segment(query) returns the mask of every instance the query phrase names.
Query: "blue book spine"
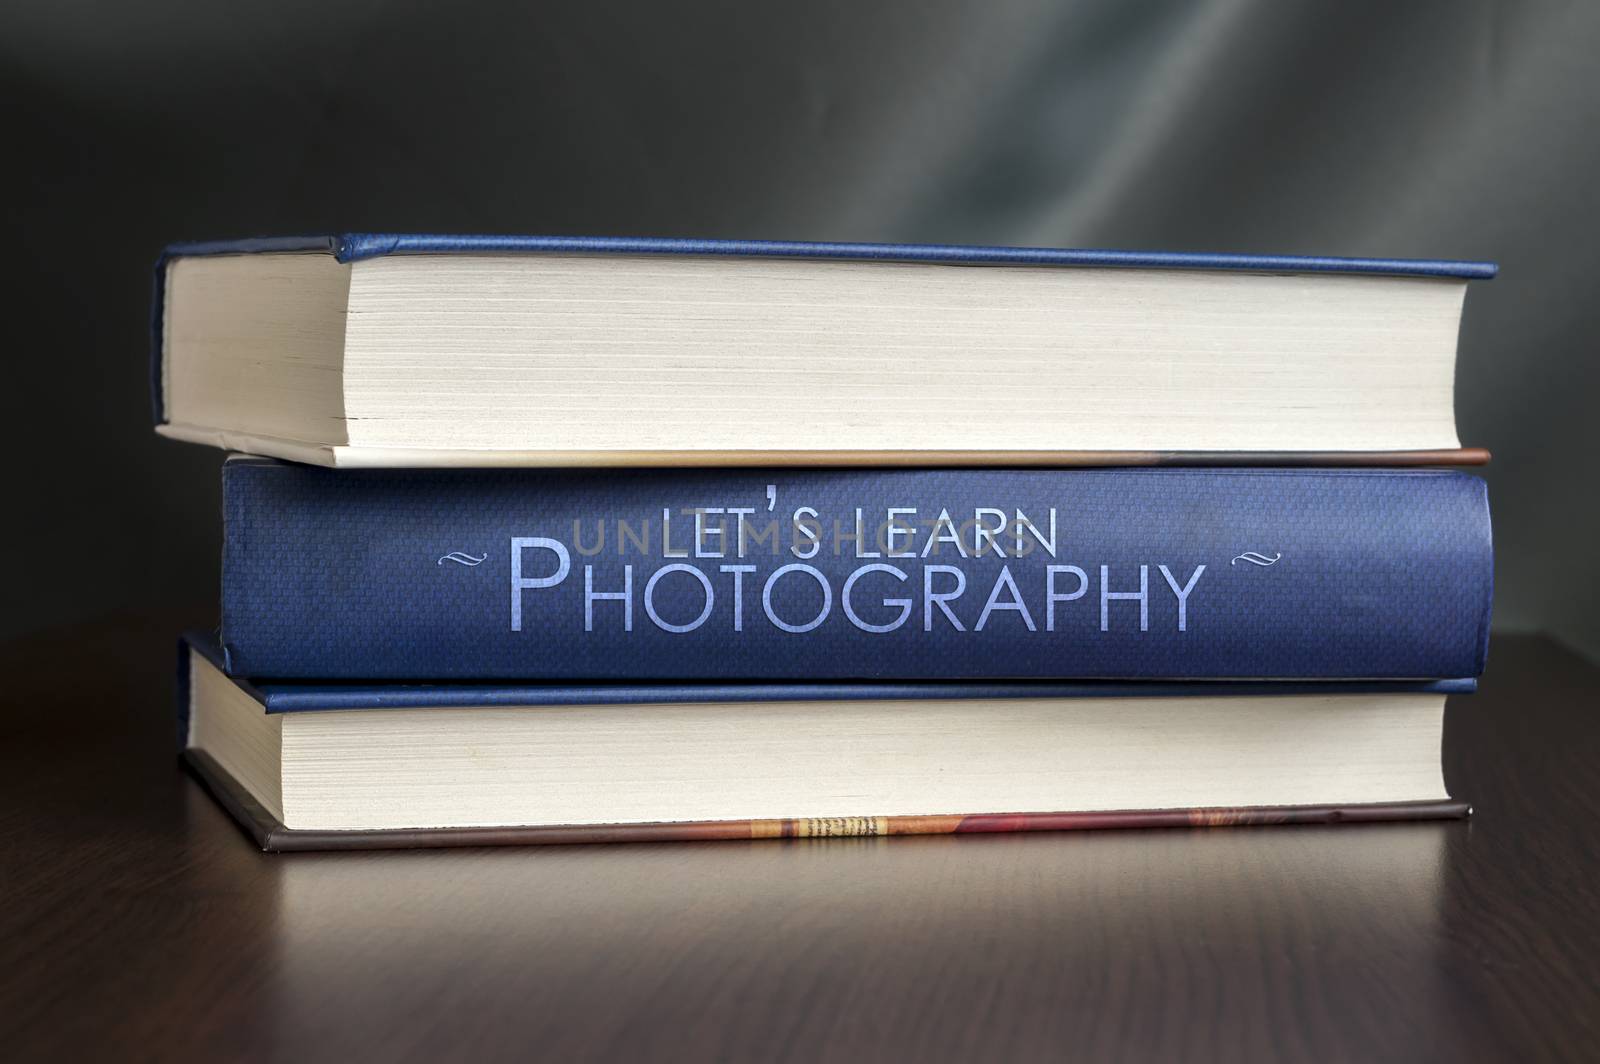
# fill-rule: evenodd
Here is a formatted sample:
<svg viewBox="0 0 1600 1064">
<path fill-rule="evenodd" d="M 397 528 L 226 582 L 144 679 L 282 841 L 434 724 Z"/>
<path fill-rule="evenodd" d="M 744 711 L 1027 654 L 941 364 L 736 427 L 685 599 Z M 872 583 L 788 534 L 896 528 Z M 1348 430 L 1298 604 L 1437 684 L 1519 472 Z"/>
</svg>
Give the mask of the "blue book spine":
<svg viewBox="0 0 1600 1064">
<path fill-rule="evenodd" d="M 237 457 L 226 462 L 222 653 L 229 674 L 266 679 L 584 682 L 807 682 L 997 680 L 1433 679 L 1478 676 L 1484 667 L 1492 590 L 1492 550 L 1485 487 L 1476 477 L 1445 471 L 1357 470 L 769 471 L 329 470 Z"/>
</svg>

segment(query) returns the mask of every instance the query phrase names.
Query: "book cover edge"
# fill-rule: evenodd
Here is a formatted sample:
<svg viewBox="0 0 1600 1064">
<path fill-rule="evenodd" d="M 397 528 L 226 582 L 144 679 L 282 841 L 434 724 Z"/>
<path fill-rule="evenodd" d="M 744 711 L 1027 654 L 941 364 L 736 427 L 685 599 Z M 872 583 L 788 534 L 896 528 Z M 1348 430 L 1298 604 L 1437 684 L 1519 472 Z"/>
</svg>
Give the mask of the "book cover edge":
<svg viewBox="0 0 1600 1064">
<path fill-rule="evenodd" d="M 1226 270 L 1266 272 L 1343 273 L 1484 280 L 1494 278 L 1499 267 L 1491 261 L 1144 250 L 975 245 L 616 236 L 387 233 L 344 233 L 326 236 L 261 237 L 174 243 L 165 248 L 162 258 L 283 251 L 329 251 L 341 262 L 354 262 L 388 255 L 465 253 L 647 255 L 819 259 L 827 260 L 916 262 L 950 264 Z"/>
<path fill-rule="evenodd" d="M 313 679 L 277 683 L 232 675 L 227 650 L 211 633 L 193 629 L 180 636 L 180 718 L 187 720 L 187 655 L 200 654 L 270 713 L 321 712 L 345 710 L 478 708 L 483 706 L 652 705 L 742 702 L 875 700 L 1159 697 L 1239 697 L 1389 693 L 1463 695 L 1475 693 L 1479 682 L 1471 677 L 1418 680 L 1392 680 L 1012 681 L 845 681 L 821 683 L 772 682 L 548 683 L 507 681 L 495 683 L 445 682 L 319 683 Z"/>
</svg>

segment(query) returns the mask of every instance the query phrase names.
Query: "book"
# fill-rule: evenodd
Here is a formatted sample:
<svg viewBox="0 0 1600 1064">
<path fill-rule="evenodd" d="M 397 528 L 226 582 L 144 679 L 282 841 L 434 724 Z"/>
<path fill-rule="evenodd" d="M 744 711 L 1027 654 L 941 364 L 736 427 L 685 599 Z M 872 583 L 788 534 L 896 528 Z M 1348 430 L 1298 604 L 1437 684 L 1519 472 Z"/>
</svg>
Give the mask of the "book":
<svg viewBox="0 0 1600 1064">
<path fill-rule="evenodd" d="M 330 466 L 973 465 L 1465 464 L 1486 461 L 1486 451 L 1460 448 L 1452 407 L 1456 336 L 1467 282 L 1495 274 L 1492 263 L 1004 248 L 742 241 L 347 234 L 343 236 L 173 245 L 157 263 L 152 388 L 158 430 L 166 436 Z"/>
<path fill-rule="evenodd" d="M 265 850 L 793 837 L 1356 821 L 1466 815 L 1466 805 L 1448 797 L 1439 759 L 1445 697 L 1473 690 L 1473 681 L 1376 685 L 1210 684 L 797 685 L 772 688 L 662 687 L 251 685 L 224 675 L 218 650 L 204 636 L 190 636 L 180 648 L 179 728 L 185 761 Z"/>
<path fill-rule="evenodd" d="M 280 679 L 632 681 L 1100 679 L 1447 679 L 1479 675 L 1486 656 L 1493 562 L 1486 492 L 1481 479 L 1451 470 L 1218 469 L 1026 470 L 327 470 L 254 456 L 225 462 L 221 638 L 230 675 Z"/>
</svg>

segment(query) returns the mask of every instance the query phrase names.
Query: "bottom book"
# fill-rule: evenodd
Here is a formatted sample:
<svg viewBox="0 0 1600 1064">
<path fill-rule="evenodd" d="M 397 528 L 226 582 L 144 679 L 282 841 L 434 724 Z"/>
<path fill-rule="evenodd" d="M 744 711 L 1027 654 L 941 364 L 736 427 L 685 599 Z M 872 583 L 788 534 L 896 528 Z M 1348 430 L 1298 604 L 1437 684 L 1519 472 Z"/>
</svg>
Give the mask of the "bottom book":
<svg viewBox="0 0 1600 1064">
<path fill-rule="evenodd" d="M 179 715 L 185 763 L 265 850 L 787 838 L 1151 827 L 1325 823 L 1465 816 L 1468 806 L 1447 796 L 1439 759 L 1445 696 L 1474 690 L 1473 680 L 1388 684 L 881 684 L 664 686 L 250 685 L 224 676 L 211 642 L 191 635 L 180 651 Z"/>
</svg>

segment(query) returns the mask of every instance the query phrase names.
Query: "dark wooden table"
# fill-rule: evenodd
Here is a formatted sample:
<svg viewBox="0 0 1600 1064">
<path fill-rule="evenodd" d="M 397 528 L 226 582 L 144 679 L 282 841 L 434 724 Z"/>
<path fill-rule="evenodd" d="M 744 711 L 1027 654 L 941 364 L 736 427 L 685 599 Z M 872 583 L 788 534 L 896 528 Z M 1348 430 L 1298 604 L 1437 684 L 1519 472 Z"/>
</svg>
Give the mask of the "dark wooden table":
<svg viewBox="0 0 1600 1064">
<path fill-rule="evenodd" d="M 1016 1060 L 1086 1058 L 1401 1060 L 1600 1059 L 1600 672 L 1546 641 L 1498 639 L 1481 694 L 1451 703 L 1445 756 L 1452 791 L 1477 803 L 1469 823 L 1308 827 L 263 856 L 175 763 L 170 699 L 174 618 L 130 618 L 17 642 L 1 649 L 5 802 L 0 812 L 0 1055 L 7 1059 L 265 1059 L 616 1058 Z"/>
</svg>

